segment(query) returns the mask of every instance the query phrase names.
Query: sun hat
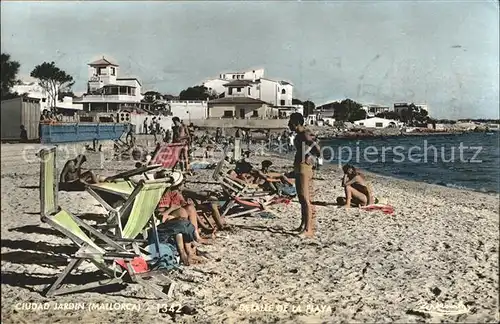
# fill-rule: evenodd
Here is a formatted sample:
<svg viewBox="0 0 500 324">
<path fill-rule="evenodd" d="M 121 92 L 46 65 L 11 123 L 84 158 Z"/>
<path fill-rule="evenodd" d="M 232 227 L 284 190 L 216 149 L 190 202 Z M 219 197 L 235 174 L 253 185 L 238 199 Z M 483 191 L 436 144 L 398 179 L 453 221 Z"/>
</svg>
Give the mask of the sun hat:
<svg viewBox="0 0 500 324">
<path fill-rule="evenodd" d="M 172 178 L 173 182 L 172 181 L 172 186 L 177 186 L 181 184 L 183 182 L 184 178 L 183 173 L 179 171 L 173 171 L 170 176 Z"/>
</svg>

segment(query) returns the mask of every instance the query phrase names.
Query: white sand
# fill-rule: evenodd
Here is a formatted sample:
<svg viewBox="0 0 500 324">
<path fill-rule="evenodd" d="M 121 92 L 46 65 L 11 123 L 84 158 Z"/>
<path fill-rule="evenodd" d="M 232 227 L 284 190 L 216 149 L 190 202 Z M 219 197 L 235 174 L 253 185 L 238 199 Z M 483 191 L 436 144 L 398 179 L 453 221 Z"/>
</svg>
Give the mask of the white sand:
<svg viewBox="0 0 500 324">
<path fill-rule="evenodd" d="M 339 184 L 340 172 L 333 170 L 320 170 L 315 181 L 319 231 L 316 240 L 306 240 L 277 232 L 280 228 L 290 230 L 299 225 L 299 204 L 295 202 L 282 208 L 277 219 L 253 217 L 229 219 L 230 223 L 255 227 L 251 229 L 238 228 L 235 232 L 221 232 L 215 245 L 201 248 L 213 257 L 205 264 L 185 268 L 185 273 L 172 276 L 178 284 L 174 299 L 165 304 L 191 305 L 198 310 L 198 315 L 177 317 L 176 321 L 192 323 L 258 323 L 267 322 L 298 323 L 355 322 L 493 322 L 498 321 L 498 255 L 499 233 L 498 195 L 490 195 L 370 175 L 376 194 L 389 198 L 396 212 L 392 215 L 355 209 L 347 211 L 330 204 L 343 193 Z M 2 323 L 62 322 L 111 323 L 144 323 L 173 322 L 172 316 L 157 312 L 160 301 L 154 299 L 136 284 L 104 292 L 88 292 L 47 299 L 40 293 L 67 264 L 66 256 L 75 250 L 68 239 L 62 237 L 39 219 L 39 192 L 37 188 L 39 180 L 39 164 L 35 161 L 29 163 L 22 160 L 23 145 L 2 145 L 1 177 L 2 183 Z M 59 193 L 59 205 L 75 214 L 100 213 L 104 211 L 88 193 Z M 469 308 L 466 314 L 440 317 L 406 314 L 410 310 L 429 302 L 436 307 L 443 305 L 449 309 L 464 304 Z M 47 310 L 19 310 L 26 303 L 46 303 L 85 303 L 86 310 L 56 310 L 54 304 L 47 304 Z M 90 303 L 121 303 L 122 307 L 142 308 L 138 310 L 88 310 Z M 105 165 L 112 170 L 128 169 L 133 162 Z M 198 181 L 208 179 L 211 171 L 201 173 L 192 178 Z M 36 148 L 27 154 L 32 160 Z M 203 186 L 197 184 L 187 184 L 195 189 Z"/>
</svg>

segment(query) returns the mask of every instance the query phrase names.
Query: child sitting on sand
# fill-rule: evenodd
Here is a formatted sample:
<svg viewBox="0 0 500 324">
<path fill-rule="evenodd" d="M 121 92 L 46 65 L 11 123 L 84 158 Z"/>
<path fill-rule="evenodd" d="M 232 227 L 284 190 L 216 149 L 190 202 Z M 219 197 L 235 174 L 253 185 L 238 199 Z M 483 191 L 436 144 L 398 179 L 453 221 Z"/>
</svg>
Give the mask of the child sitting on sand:
<svg viewBox="0 0 500 324">
<path fill-rule="evenodd" d="M 363 174 L 356 170 L 354 166 L 347 164 L 343 166 L 344 176 L 342 180 L 342 185 L 345 189 L 345 202 L 343 198 L 338 199 L 339 204 L 345 204 L 345 208 L 350 208 L 352 204 L 359 206 L 372 205 L 374 202 L 374 196 L 371 187 L 367 182 Z"/>
</svg>

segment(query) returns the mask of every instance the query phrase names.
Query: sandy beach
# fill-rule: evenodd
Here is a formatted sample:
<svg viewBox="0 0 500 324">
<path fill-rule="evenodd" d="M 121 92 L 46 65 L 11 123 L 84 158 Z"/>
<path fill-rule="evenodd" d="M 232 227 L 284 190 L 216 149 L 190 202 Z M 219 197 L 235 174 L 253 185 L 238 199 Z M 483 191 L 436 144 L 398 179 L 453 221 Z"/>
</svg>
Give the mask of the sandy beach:
<svg viewBox="0 0 500 324">
<path fill-rule="evenodd" d="M 498 278 L 499 212 L 498 195 L 461 190 L 367 174 L 377 196 L 387 197 L 395 210 L 394 214 L 386 215 L 379 211 L 346 210 L 335 205 L 335 198 L 344 194 L 340 182 L 341 174 L 337 167 L 323 168 L 316 173 L 314 200 L 317 210 L 318 232 L 315 240 L 305 240 L 286 232 L 299 226 L 300 208 L 296 200 L 286 206 L 276 207 L 277 218 L 246 217 L 228 219 L 229 223 L 237 226 L 235 231 L 218 232 L 215 245 L 200 247 L 211 256 L 205 264 L 184 267 L 184 272 L 171 275 L 177 286 L 172 301 L 155 300 L 138 285 L 119 286 L 112 289 L 45 298 L 41 293 L 67 264 L 67 256 L 76 250 L 69 240 L 39 220 L 39 162 L 33 157 L 40 146 L 34 145 L 10 144 L 1 146 L 1 218 L 2 323 L 81 323 L 247 323 L 418 322 L 498 322 Z M 105 212 L 87 192 L 59 192 L 59 205 L 91 222 Z M 189 178 L 188 188 L 218 188 L 210 178 L 212 170 L 206 170 Z M 158 310 L 165 305 L 189 305 L 199 312 L 195 315 L 167 315 Z M 131 168 L 134 162 L 105 163 L 106 169 L 96 172 L 111 173 Z M 276 167 L 287 171 L 291 166 L 289 161 L 272 157 Z M 76 281 L 94 275 L 90 266 L 88 272 L 76 277 Z M 96 156 L 89 158 L 91 166 L 100 167 Z M 460 314 L 437 314 L 458 309 Z M 260 162 L 263 157 L 252 157 L 253 162 Z M 22 159 L 24 151 L 30 161 Z"/>
</svg>

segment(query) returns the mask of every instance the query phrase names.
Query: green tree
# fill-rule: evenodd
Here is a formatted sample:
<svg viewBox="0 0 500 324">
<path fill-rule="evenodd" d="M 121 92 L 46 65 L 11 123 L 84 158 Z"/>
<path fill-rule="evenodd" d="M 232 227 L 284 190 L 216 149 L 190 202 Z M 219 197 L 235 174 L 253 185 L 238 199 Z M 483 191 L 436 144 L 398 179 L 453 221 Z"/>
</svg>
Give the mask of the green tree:
<svg viewBox="0 0 500 324">
<path fill-rule="evenodd" d="M 339 102 L 336 101 L 325 105 L 321 107 L 321 110 L 326 112 L 332 112 L 333 117 L 337 120 L 342 122 L 348 121 L 352 122 L 353 121 L 366 118 L 366 110 L 362 109 L 362 105 L 348 98 Z"/>
<path fill-rule="evenodd" d="M 71 91 L 60 91 L 58 94 L 58 100 L 61 101 L 62 101 L 64 97 L 69 97 L 74 98 L 77 96 Z"/>
<path fill-rule="evenodd" d="M 148 92 L 144 93 L 144 99 L 141 101 L 148 103 L 154 103 L 155 101 L 160 99 L 163 98 L 162 94 L 158 92 L 154 91 L 146 91 Z"/>
<path fill-rule="evenodd" d="M 17 96 L 17 93 L 12 93 L 11 91 L 12 87 L 16 84 L 17 80 L 17 75 L 19 71 L 20 66 L 19 62 L 10 60 L 10 55 L 5 53 L 1 53 L 1 100 L 9 99 Z"/>
<path fill-rule="evenodd" d="M 376 115 L 376 117 L 389 119 L 396 120 L 400 120 L 400 118 L 399 114 L 393 111 L 385 111 L 387 112 L 382 112 Z"/>
<path fill-rule="evenodd" d="M 300 105 L 304 103 L 299 99 L 293 98 L 292 101 L 292 105 Z"/>
<path fill-rule="evenodd" d="M 206 87 L 199 85 L 198 86 L 190 87 L 180 92 L 179 97 L 180 100 L 201 100 L 214 99 L 218 98 L 218 95 L 214 92 L 209 91 Z"/>
<path fill-rule="evenodd" d="M 73 78 L 64 71 L 57 67 L 54 62 L 45 62 L 34 67 L 30 75 L 35 78 L 39 80 L 40 86 L 47 92 L 48 96 L 49 103 L 51 108 L 55 109 L 57 102 L 59 92 L 68 92 L 74 83 Z"/>
</svg>

